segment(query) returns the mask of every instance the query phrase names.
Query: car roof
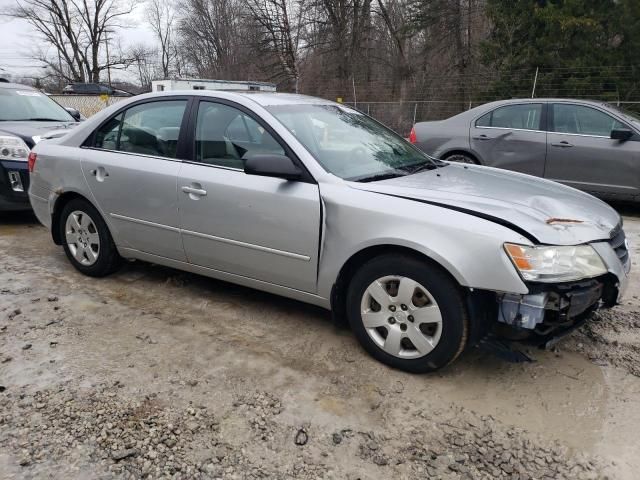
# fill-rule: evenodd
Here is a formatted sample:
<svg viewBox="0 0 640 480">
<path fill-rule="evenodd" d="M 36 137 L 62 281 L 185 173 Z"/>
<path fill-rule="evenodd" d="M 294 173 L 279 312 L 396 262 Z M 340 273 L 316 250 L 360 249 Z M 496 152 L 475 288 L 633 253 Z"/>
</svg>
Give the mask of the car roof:
<svg viewBox="0 0 640 480">
<path fill-rule="evenodd" d="M 36 91 L 38 90 L 30 86 L 21 84 L 13 83 L 0 82 L 0 88 L 6 89 L 17 90 L 25 90 Z"/>
<path fill-rule="evenodd" d="M 298 94 L 271 92 L 255 92 L 248 91 L 244 92 L 234 92 L 241 96 L 247 97 L 263 106 L 282 105 L 316 104 L 332 104 L 337 103 L 332 101 L 316 97 Z"/>
<path fill-rule="evenodd" d="M 579 99 L 569 98 L 522 98 L 518 99 L 510 99 L 500 100 L 483 104 L 480 106 L 485 107 L 496 106 L 513 104 L 532 103 L 551 103 L 555 102 L 564 103 L 568 102 L 582 104 L 604 106 L 608 105 L 608 102 L 600 100 Z"/>
<path fill-rule="evenodd" d="M 168 90 L 168 91 L 148 93 L 135 97 L 139 99 L 150 98 L 156 98 L 161 96 L 178 95 L 204 97 L 222 97 L 221 93 L 223 93 L 224 98 L 232 100 L 234 97 L 238 99 L 248 99 L 262 106 L 285 105 L 315 104 L 328 105 L 340 105 L 330 100 L 299 94 L 272 92 L 248 91 L 224 90 Z"/>
</svg>

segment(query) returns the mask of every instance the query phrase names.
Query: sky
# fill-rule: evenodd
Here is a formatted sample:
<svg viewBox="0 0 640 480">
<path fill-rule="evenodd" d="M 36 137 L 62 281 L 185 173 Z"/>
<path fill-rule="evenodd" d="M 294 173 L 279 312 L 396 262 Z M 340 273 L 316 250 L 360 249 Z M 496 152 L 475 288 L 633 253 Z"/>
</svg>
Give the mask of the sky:
<svg viewBox="0 0 640 480">
<path fill-rule="evenodd" d="M 40 41 L 35 31 L 27 22 L 20 20 L 11 20 L 0 16 L 0 76 L 14 75 L 21 76 L 42 76 L 42 65 L 30 58 L 30 53 Z M 129 21 L 133 26 L 120 32 L 122 47 L 136 43 L 145 43 L 150 44 L 154 43 L 153 35 L 143 20 L 144 5 L 140 5 L 133 13 Z M 112 73 L 112 77 L 124 80 L 134 80 L 135 76 L 131 73 L 117 71 Z M 16 4 L 16 0 L 0 0 L 0 11 Z"/>
</svg>

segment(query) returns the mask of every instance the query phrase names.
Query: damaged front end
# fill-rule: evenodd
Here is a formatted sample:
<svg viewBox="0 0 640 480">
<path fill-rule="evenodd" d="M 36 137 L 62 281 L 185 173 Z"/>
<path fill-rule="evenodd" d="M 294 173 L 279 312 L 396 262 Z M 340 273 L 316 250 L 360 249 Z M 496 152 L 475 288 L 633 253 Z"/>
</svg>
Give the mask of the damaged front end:
<svg viewBox="0 0 640 480">
<path fill-rule="evenodd" d="M 546 282 L 526 281 L 528 293 L 522 294 L 499 292 L 476 292 L 471 296 L 473 307 L 477 313 L 483 308 L 485 313 L 481 318 L 484 336 L 477 336 L 477 344 L 498 353 L 503 357 L 517 361 L 529 359 L 525 355 L 512 349 L 505 341 L 516 341 L 536 345 L 542 348 L 548 348 L 553 345 L 561 338 L 583 324 L 596 309 L 613 307 L 620 301 L 626 289 L 630 267 L 628 246 L 622 229 L 618 227 L 612 231 L 610 240 L 588 244 L 602 261 L 604 273 L 595 277 L 563 282 Z"/>
<path fill-rule="evenodd" d="M 598 278 L 555 284 L 528 284 L 530 292 L 525 295 L 474 290 L 469 296 L 469 307 L 474 321 L 471 333 L 470 344 L 496 355 L 508 362 L 524 362 L 533 360 L 526 354 L 517 348 L 517 344 L 532 345 L 543 349 L 550 348 L 562 338 L 585 323 L 598 308 L 610 308 L 617 303 L 619 283 L 614 275 L 608 274 Z"/>
<path fill-rule="evenodd" d="M 525 295 L 507 294 L 496 294 L 497 306 L 497 322 L 493 330 L 501 337 L 513 340 L 525 341 L 544 347 L 548 347 L 583 323 L 593 311 L 602 307 L 612 307 L 616 302 L 616 280 L 607 275 L 600 278 L 553 285 L 545 284 L 529 285 L 530 293 Z"/>
</svg>

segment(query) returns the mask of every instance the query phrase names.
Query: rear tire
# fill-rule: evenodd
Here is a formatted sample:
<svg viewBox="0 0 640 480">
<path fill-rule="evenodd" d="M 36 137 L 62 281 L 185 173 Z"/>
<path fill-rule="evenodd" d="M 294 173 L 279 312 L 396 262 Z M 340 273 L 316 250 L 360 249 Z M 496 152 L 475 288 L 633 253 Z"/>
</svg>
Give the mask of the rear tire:
<svg viewBox="0 0 640 480">
<path fill-rule="evenodd" d="M 121 264 L 122 259 L 118 253 L 108 228 L 101 215 L 88 201 L 81 199 L 73 199 L 63 207 L 58 225 L 60 238 L 62 239 L 64 251 L 72 265 L 83 274 L 94 277 L 102 277 L 108 275 L 118 269 Z"/>
<path fill-rule="evenodd" d="M 438 266 L 417 257 L 400 254 L 387 254 L 375 258 L 362 265 L 351 280 L 347 294 L 347 314 L 351 327 L 362 346 L 376 359 L 392 367 L 415 373 L 435 371 L 449 364 L 459 356 L 466 346 L 468 334 L 468 314 L 460 288 L 454 280 Z"/>
<path fill-rule="evenodd" d="M 476 159 L 471 156 L 467 154 L 461 153 L 455 153 L 445 158 L 445 160 L 452 162 L 461 163 L 466 164 L 479 165 L 479 163 Z"/>
</svg>

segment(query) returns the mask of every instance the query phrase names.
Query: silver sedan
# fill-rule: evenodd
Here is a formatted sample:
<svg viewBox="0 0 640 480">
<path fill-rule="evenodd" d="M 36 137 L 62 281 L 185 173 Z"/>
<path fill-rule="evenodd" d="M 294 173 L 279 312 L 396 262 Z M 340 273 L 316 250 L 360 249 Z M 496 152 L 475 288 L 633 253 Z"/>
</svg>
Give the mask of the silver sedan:
<svg viewBox="0 0 640 480">
<path fill-rule="evenodd" d="M 515 99 L 488 103 L 442 121 L 420 122 L 415 125 L 410 137 L 412 142 L 428 154 L 442 159 L 502 168 L 538 176 L 563 183 L 606 199 L 640 201 L 640 117 L 603 102 L 561 99 Z"/>
<path fill-rule="evenodd" d="M 100 277 L 116 271 L 123 258 L 152 262 L 244 285 L 329 308 L 337 319 L 347 319 L 359 341 L 372 356 L 389 365 L 414 372 L 432 371 L 449 364 L 467 347 L 495 342 L 497 338 L 517 338 L 543 343 L 556 340 L 600 306 L 614 306 L 624 291 L 630 262 L 620 216 L 603 202 L 569 187 L 525 175 L 476 166 L 435 161 L 368 116 L 343 105 L 300 95 L 190 91 L 157 93 L 127 99 L 99 113 L 63 137 L 43 141 L 30 153 L 30 200 L 40 221 L 51 230 L 53 241 L 63 247 L 72 265 L 86 275 Z"/>
</svg>

